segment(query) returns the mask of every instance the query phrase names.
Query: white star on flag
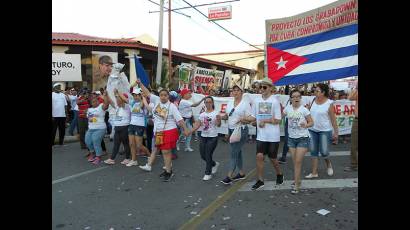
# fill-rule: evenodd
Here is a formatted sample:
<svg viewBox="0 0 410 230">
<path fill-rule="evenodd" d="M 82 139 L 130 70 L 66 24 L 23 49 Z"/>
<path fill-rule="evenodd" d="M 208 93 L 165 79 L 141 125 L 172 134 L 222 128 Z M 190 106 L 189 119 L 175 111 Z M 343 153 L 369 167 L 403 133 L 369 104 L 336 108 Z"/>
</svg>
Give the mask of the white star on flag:
<svg viewBox="0 0 410 230">
<path fill-rule="evenodd" d="M 284 61 L 282 57 L 281 55 L 280 60 L 279 62 L 275 62 L 278 66 L 277 70 L 279 70 L 281 68 L 285 68 L 286 70 L 286 66 L 285 66 L 288 61 Z"/>
</svg>

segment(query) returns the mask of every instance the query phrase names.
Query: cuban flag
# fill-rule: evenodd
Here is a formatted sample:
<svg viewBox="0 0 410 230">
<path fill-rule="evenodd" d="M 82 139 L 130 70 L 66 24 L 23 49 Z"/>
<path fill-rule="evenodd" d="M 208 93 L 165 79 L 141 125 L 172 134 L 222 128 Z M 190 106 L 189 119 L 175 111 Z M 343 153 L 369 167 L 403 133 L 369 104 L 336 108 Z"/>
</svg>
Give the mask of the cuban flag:
<svg viewBox="0 0 410 230">
<path fill-rule="evenodd" d="M 267 51 L 268 77 L 278 86 L 282 85 L 299 84 L 324 81 L 349 77 L 358 76 L 358 24 L 352 24 L 350 25 L 327 31 L 321 33 L 267 45 Z"/>
</svg>

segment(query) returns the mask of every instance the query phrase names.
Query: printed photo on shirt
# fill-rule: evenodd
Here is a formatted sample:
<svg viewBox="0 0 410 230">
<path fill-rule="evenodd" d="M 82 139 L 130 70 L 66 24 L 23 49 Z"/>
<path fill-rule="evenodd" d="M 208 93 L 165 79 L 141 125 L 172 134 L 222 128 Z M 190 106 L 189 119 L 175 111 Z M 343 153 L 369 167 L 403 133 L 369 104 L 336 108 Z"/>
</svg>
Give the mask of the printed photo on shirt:
<svg viewBox="0 0 410 230">
<path fill-rule="evenodd" d="M 270 102 L 260 102 L 259 105 L 259 109 L 258 114 L 264 115 L 262 114 L 267 114 L 271 115 L 272 113 L 272 103 Z"/>
<path fill-rule="evenodd" d="M 164 119 L 165 119 L 167 115 L 167 111 L 168 112 L 166 107 L 161 108 L 160 104 L 159 103 L 154 111 L 154 114 L 163 118 Z"/>
</svg>

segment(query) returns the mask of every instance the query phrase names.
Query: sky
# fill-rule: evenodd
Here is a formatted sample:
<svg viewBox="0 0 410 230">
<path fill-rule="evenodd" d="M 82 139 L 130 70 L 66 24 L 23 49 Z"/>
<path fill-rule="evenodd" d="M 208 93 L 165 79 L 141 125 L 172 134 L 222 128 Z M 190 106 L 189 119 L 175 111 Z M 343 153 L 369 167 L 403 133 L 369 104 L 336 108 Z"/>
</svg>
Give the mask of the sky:
<svg viewBox="0 0 410 230">
<path fill-rule="evenodd" d="M 159 13 L 149 13 L 149 11 L 158 11 L 160 7 L 146 0 L 52 0 L 52 32 L 60 32 L 77 33 L 94 36 L 110 38 L 125 38 L 134 37 L 144 34 L 148 34 L 158 41 L 159 35 Z M 262 45 L 265 40 L 265 20 L 287 17 L 295 15 L 335 2 L 335 0 L 240 0 L 240 1 L 200 7 L 196 8 L 207 16 L 209 7 L 232 5 L 232 19 L 215 21 L 220 25 L 247 42 L 254 45 Z M 253 50 L 254 48 L 234 37 L 211 22 L 194 9 L 186 9 L 178 11 L 192 17 L 191 18 L 175 13 L 171 13 L 171 49 L 182 53 L 193 54 Z M 168 13 L 164 13 L 163 36 L 163 47 L 168 49 Z M 192 5 L 220 2 L 227 0 L 185 0 Z M 171 0 L 171 9 L 189 6 L 182 0 Z M 165 0 L 164 6 L 168 7 L 168 0 Z M 151 0 L 159 4 L 160 0 Z"/>
</svg>

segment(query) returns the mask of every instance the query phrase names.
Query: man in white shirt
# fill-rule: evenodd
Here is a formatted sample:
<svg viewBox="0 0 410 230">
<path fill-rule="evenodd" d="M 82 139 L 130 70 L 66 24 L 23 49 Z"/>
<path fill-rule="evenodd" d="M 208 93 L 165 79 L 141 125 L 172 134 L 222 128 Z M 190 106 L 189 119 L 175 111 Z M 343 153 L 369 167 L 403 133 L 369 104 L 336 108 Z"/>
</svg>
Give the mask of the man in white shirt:
<svg viewBox="0 0 410 230">
<path fill-rule="evenodd" d="M 68 104 L 66 95 L 61 92 L 61 83 L 57 83 L 53 85 L 52 100 L 52 146 L 54 146 L 54 143 L 56 135 L 57 127 L 59 130 L 59 146 L 63 146 L 64 142 L 65 130 L 66 114 L 67 106 Z"/>
<path fill-rule="evenodd" d="M 202 98 L 199 102 L 194 103 L 189 100 L 193 97 L 192 96 L 191 91 L 188 89 L 182 89 L 180 93 L 182 98 L 182 99 L 179 103 L 178 109 L 181 115 L 182 116 L 186 126 L 188 129 L 192 129 L 192 125 L 193 121 L 192 122 L 193 116 L 192 107 L 195 107 L 199 105 L 205 98 L 206 97 Z M 190 135 L 186 137 L 185 145 L 186 145 L 185 151 L 189 151 L 190 152 L 195 151 L 191 148 L 190 144 L 192 135 L 190 133 Z"/>
<path fill-rule="evenodd" d="M 271 79 L 265 78 L 261 81 L 261 85 L 260 89 L 263 97 L 257 97 L 253 104 L 253 112 L 251 116 L 246 117 L 241 120 L 243 122 L 252 122 L 256 120 L 257 124 L 257 151 L 256 155 L 257 173 L 258 178 L 256 182 L 252 187 L 252 190 L 256 190 L 264 186 L 263 174 L 264 160 L 264 155 L 268 155 L 274 167 L 277 176 L 276 181 L 277 185 L 283 184 L 284 178 L 277 159 L 277 155 L 280 141 L 280 129 L 279 125 L 281 121 L 281 110 L 280 103 L 276 96 L 272 94 L 272 89 L 273 85 Z"/>
<path fill-rule="evenodd" d="M 77 98 L 78 100 L 77 93 L 77 92 L 74 88 L 70 90 L 70 94 L 68 95 L 71 105 L 71 109 L 73 117 L 72 118 L 69 129 L 69 134 L 72 136 L 74 136 L 74 129 L 77 128 L 77 134 L 78 132 L 78 115 L 79 109 L 77 103 Z"/>
</svg>

